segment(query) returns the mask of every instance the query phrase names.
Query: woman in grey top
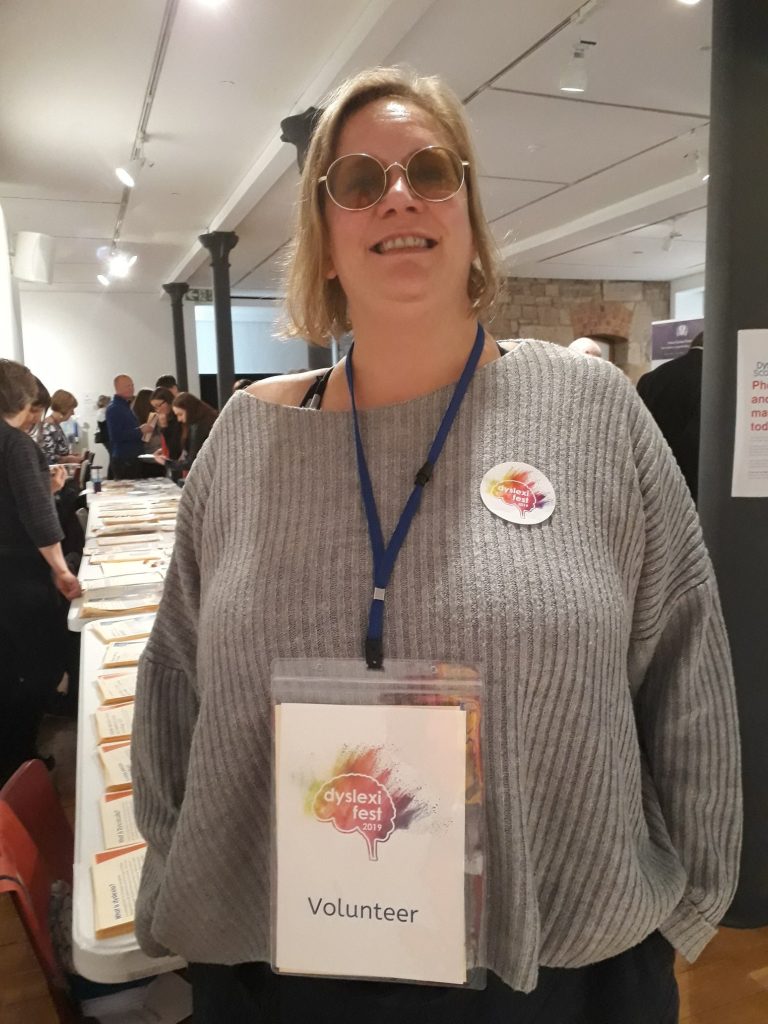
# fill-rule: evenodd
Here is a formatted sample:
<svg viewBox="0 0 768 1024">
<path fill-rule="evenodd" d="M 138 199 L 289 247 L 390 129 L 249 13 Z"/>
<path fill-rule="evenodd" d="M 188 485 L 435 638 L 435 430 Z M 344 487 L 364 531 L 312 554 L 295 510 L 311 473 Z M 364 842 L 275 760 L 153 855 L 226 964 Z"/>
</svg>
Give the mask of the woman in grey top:
<svg viewBox="0 0 768 1024">
<path fill-rule="evenodd" d="M 137 818 L 148 845 L 137 916 L 138 940 L 152 956 L 171 950 L 190 960 L 197 1021 L 457 1021 L 556 1024 L 669 1024 L 678 1018 L 672 947 L 693 960 L 712 936 L 734 892 L 740 841 L 739 743 L 728 649 L 711 567 L 687 490 L 669 451 L 628 381 L 613 366 L 542 343 L 523 343 L 504 356 L 477 324 L 488 312 L 495 281 L 491 240 L 480 209 L 476 166 L 460 104 L 441 82 L 386 69 L 358 75 L 332 96 L 316 128 L 305 167 L 287 299 L 295 333 L 316 341 L 354 330 L 354 398 L 383 533 L 389 539 L 471 349 L 479 362 L 387 587 L 386 656 L 482 664 L 486 683 L 488 984 L 484 992 L 288 977 L 270 972 L 270 664 L 279 657 L 360 658 L 370 599 L 370 550 L 360 491 L 346 366 L 338 364 L 318 388 L 313 373 L 260 382 L 229 400 L 190 474 L 179 511 L 176 546 L 158 618 L 140 667 L 133 751 Z M 510 460 L 530 464 L 545 474 L 557 494 L 554 513 L 532 526 L 496 517 L 480 498 L 485 473 Z"/>
</svg>

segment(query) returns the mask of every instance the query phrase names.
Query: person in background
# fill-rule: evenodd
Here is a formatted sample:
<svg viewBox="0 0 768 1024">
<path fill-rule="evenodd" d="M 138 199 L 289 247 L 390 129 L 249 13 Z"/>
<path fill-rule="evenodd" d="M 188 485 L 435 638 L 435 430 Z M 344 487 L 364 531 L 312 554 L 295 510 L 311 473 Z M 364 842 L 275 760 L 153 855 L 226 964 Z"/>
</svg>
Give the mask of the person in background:
<svg viewBox="0 0 768 1024">
<path fill-rule="evenodd" d="M 141 388 L 137 393 L 132 404 L 132 410 L 142 428 L 143 446 L 143 455 L 152 455 L 162 445 L 162 436 L 157 416 L 151 404 L 152 388 Z M 142 478 L 158 477 L 166 475 L 164 469 L 153 462 L 141 460 L 140 465 L 140 474 Z"/>
<path fill-rule="evenodd" d="M 174 398 L 180 393 L 176 379 L 173 375 L 170 374 L 160 375 L 155 383 L 155 388 L 164 388 L 170 391 Z"/>
<path fill-rule="evenodd" d="M 603 353 L 598 342 L 591 338 L 587 337 L 580 337 L 569 343 L 568 348 L 572 351 L 581 355 L 603 359 Z"/>
<path fill-rule="evenodd" d="M 113 479 L 111 463 L 111 447 L 108 428 L 106 420 L 106 409 L 109 405 L 111 400 L 108 395 L 100 395 L 97 401 L 96 409 L 97 415 L 97 430 L 94 437 L 94 442 L 100 444 L 106 449 L 108 460 L 106 479 Z"/>
<path fill-rule="evenodd" d="M 70 392 L 59 388 L 54 393 L 50 401 L 51 412 L 44 420 L 42 424 L 40 446 L 49 464 L 78 465 L 82 462 L 82 456 L 70 454 L 70 444 L 60 424 L 69 420 L 77 407 L 78 403 L 77 398 Z"/>
<path fill-rule="evenodd" d="M 0 784 L 24 761 L 37 756 L 37 734 L 44 707 L 63 675 L 67 657 L 66 608 L 61 598 L 69 601 L 81 595 L 80 585 L 66 564 L 60 543 L 63 536 L 51 494 L 62 487 L 67 474 L 63 467 L 49 467 L 42 452 L 25 430 L 32 404 L 40 400 L 39 383 L 25 366 L 3 358 L 0 362 L 0 581 L 0 759 Z"/>
<path fill-rule="evenodd" d="M 137 419 L 140 424 L 150 424 L 156 427 L 156 421 L 153 416 L 153 410 L 151 404 L 151 396 L 154 389 L 148 388 L 140 388 L 136 394 L 131 405 L 132 410 Z M 159 431 L 154 431 L 150 438 L 151 441 Z"/>
<path fill-rule="evenodd" d="M 50 406 L 51 396 L 47 389 L 40 379 L 33 375 L 36 386 L 36 393 L 27 413 L 22 429 L 31 436 L 38 446 L 41 442 L 42 430 L 41 424 Z"/>
<path fill-rule="evenodd" d="M 131 407 L 135 392 L 132 377 L 120 373 L 114 380 L 114 395 L 106 411 L 106 419 L 111 447 L 111 464 L 115 479 L 135 479 L 142 476 L 141 464 L 138 460 L 138 456 L 144 453 L 144 436 L 150 436 L 154 428 L 152 424 L 140 425 Z"/>
<path fill-rule="evenodd" d="M 208 436 L 218 415 L 218 411 L 188 392 L 181 392 L 173 400 L 173 412 L 180 423 L 186 426 L 187 433 L 184 452 L 179 460 L 172 460 L 157 452 L 154 459 L 174 472 L 186 475 L 194 462 Z"/>
<path fill-rule="evenodd" d="M 638 393 L 658 425 L 678 463 L 694 500 L 698 498 L 698 481 L 704 332 L 695 335 L 687 354 L 664 363 L 640 377 L 637 386 Z"/>
<path fill-rule="evenodd" d="M 161 449 L 159 453 L 174 461 L 180 459 L 182 454 L 185 431 L 183 425 L 177 418 L 173 409 L 174 396 L 168 388 L 158 386 L 153 392 L 150 399 L 150 404 L 157 417 L 161 436 Z"/>
<path fill-rule="evenodd" d="M 262 380 L 229 400 L 186 481 L 162 603 L 139 667 L 131 751 L 136 823 L 148 846 L 136 908 L 136 939 L 150 956 L 172 951 L 187 959 L 196 1024 L 299 1024 L 674 1024 L 678 1007 L 673 946 L 693 961 L 712 937 L 737 888 L 741 829 L 739 739 L 732 671 L 714 575 L 690 496 L 664 441 L 628 379 L 609 361 L 581 357 L 556 344 L 524 342 L 503 356 L 481 325 L 491 310 L 497 275 L 463 104 L 440 80 L 381 67 L 352 77 L 323 105 L 304 165 L 286 293 L 287 334 L 323 344 L 352 330 L 355 350 L 327 372 Z M 350 659 L 375 670 L 382 640 L 371 603 L 375 559 L 378 611 L 386 585 L 385 658 L 422 658 L 483 667 L 485 742 L 487 984 L 483 991 L 276 974 L 271 969 L 271 805 L 272 666 L 278 658 Z M 551 514 L 535 524 L 485 507 L 481 482 L 522 457 Z M 394 568 L 384 547 L 405 506 L 422 497 L 418 514 L 395 530 L 403 546 Z M 441 421 L 451 428 L 439 464 L 423 463 Z M 357 924 L 333 922 L 327 932 L 352 947 Z M 347 884 L 374 898 L 363 870 Z M 329 892 L 345 880 L 330 865 Z"/>
<path fill-rule="evenodd" d="M 252 385 L 255 382 L 251 379 L 247 378 L 242 378 L 235 381 L 232 388 L 232 393 L 242 390 Z"/>
</svg>

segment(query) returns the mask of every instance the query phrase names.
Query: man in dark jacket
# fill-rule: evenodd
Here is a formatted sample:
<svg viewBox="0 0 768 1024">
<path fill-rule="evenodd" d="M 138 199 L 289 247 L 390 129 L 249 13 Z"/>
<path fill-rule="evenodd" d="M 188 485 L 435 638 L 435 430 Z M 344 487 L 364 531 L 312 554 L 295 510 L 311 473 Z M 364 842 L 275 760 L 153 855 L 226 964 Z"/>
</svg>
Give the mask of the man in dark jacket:
<svg viewBox="0 0 768 1024">
<path fill-rule="evenodd" d="M 695 337 L 685 355 L 665 363 L 641 377 L 637 386 L 638 392 L 656 421 L 675 456 L 695 501 L 697 497 L 703 346 L 703 332 Z"/>
<path fill-rule="evenodd" d="M 112 456 L 111 465 L 115 479 L 135 479 L 141 476 L 141 466 L 137 457 L 144 452 L 144 447 L 142 430 L 131 407 L 135 392 L 133 380 L 128 375 L 120 374 L 114 380 L 115 393 L 106 411 L 106 420 L 109 436 Z"/>
</svg>

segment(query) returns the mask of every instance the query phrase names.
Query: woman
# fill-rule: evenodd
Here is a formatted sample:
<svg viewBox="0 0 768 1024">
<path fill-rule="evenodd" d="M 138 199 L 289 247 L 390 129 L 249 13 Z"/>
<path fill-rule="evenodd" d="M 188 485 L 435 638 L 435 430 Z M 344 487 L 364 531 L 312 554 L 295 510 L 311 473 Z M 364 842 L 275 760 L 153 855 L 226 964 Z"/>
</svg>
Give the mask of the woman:
<svg viewBox="0 0 768 1024">
<path fill-rule="evenodd" d="M 318 122 L 304 169 L 287 302 L 295 333 L 319 342 L 352 329 L 354 353 L 321 379 L 310 373 L 260 382 L 229 401 L 187 482 L 179 513 L 176 546 L 159 615 L 140 668 L 133 750 L 138 823 L 149 845 L 138 905 L 138 940 L 151 955 L 170 949 L 190 960 L 196 1021 L 508 1021 L 517 1024 L 671 1024 L 677 1017 L 673 946 L 693 960 L 712 935 L 734 892 L 740 841 L 738 740 L 727 644 L 712 572 L 684 481 L 630 384 L 613 366 L 543 343 L 523 343 L 505 356 L 478 326 L 494 293 L 492 247 L 477 193 L 476 165 L 460 103 L 439 81 L 379 68 L 342 85 Z M 383 536 L 389 538 L 417 477 L 424 497 L 387 585 L 385 656 L 482 664 L 486 689 L 488 986 L 482 991 L 288 977 L 270 973 L 270 665 L 282 657 L 360 659 L 371 595 L 371 552 L 358 472 L 352 394 Z M 551 516 L 534 526 L 494 516 L 480 495 L 486 472 L 514 459 L 545 473 L 557 496 Z M 436 468 L 422 462 L 471 353 L 478 362 Z"/>
<path fill-rule="evenodd" d="M 26 367 L 3 358 L 0 362 L 0 580 L 0 647 L 2 654 L 0 696 L 0 782 L 4 781 L 24 760 L 35 757 L 38 728 L 46 701 L 51 697 L 66 667 L 66 611 L 60 597 L 70 600 L 80 595 L 80 585 L 66 564 L 60 542 L 63 536 L 51 493 L 61 488 L 67 476 L 62 466 L 49 468 L 40 449 L 25 432 L 32 403 L 38 399 L 38 383 Z"/>
<path fill-rule="evenodd" d="M 161 435 L 161 446 L 158 453 L 164 455 L 167 459 L 176 460 L 180 459 L 183 449 L 184 429 L 173 410 L 174 394 L 166 387 L 161 386 L 156 388 L 152 393 L 150 400 L 151 407 L 156 415 Z"/>
<path fill-rule="evenodd" d="M 62 428 L 61 424 L 71 418 L 78 405 L 76 397 L 72 393 L 59 388 L 51 397 L 50 404 L 51 413 L 43 420 L 40 445 L 49 464 L 74 465 L 79 465 L 83 458 L 79 455 L 70 454 L 70 445 Z"/>
<path fill-rule="evenodd" d="M 140 388 L 134 397 L 131 408 L 141 428 L 145 455 L 154 455 L 162 441 L 162 436 L 157 414 L 153 410 L 151 399 L 154 390 L 148 388 Z M 163 469 L 155 464 L 143 461 L 139 464 L 141 478 L 152 478 L 165 476 Z"/>
<path fill-rule="evenodd" d="M 184 451 L 179 459 L 174 459 L 162 453 L 155 452 L 155 459 L 174 473 L 186 476 L 208 437 L 218 415 L 217 411 L 195 396 L 187 392 L 182 392 L 173 398 L 172 409 L 177 420 L 186 432 Z"/>
</svg>

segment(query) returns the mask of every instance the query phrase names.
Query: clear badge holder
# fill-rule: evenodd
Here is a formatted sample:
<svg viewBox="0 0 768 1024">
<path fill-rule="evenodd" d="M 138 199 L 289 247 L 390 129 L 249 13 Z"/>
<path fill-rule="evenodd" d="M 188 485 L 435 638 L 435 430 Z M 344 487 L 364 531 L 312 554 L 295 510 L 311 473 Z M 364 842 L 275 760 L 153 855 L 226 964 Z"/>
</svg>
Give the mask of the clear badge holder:
<svg viewBox="0 0 768 1024">
<path fill-rule="evenodd" d="M 486 854 L 482 719 L 483 682 L 475 667 L 435 662 L 387 661 L 384 670 L 372 671 L 357 660 L 283 660 L 272 664 L 273 751 L 271 901 L 271 959 L 274 972 L 309 976 L 476 988 L 485 988 L 485 876 Z"/>
</svg>

